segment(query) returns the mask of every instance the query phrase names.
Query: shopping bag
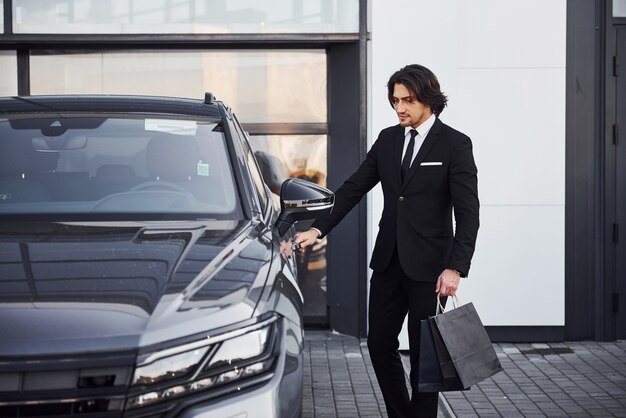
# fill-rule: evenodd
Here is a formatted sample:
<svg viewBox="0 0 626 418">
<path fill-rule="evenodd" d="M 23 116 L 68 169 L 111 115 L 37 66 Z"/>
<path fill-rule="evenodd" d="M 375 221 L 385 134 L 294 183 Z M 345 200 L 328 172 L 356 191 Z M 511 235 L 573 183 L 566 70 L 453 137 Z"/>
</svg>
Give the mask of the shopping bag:
<svg viewBox="0 0 626 418">
<path fill-rule="evenodd" d="M 440 367 L 440 359 L 437 351 L 435 338 L 436 328 L 431 319 L 422 320 L 420 324 L 420 340 L 419 361 L 417 373 L 412 379 L 418 382 L 413 381 L 412 385 L 419 392 L 433 392 L 456 391 L 465 389 L 458 377 L 454 378 L 445 378 Z M 450 361 L 449 361 L 450 367 L 455 368 Z M 445 350 L 445 346 L 441 349 Z"/>
<path fill-rule="evenodd" d="M 453 390 L 466 390 L 470 387 L 464 387 L 461 382 L 453 362 L 440 334 L 434 322 L 434 318 L 430 317 L 428 320 L 431 326 L 431 329 L 433 340 L 439 363 L 439 367 L 444 384 L 450 387 L 460 389 L 450 389 Z"/>
<path fill-rule="evenodd" d="M 503 370 L 494 349 L 483 325 L 472 303 L 461 305 L 455 297 L 455 308 L 436 315 L 432 319 L 454 366 L 463 387 L 469 387 Z"/>
</svg>

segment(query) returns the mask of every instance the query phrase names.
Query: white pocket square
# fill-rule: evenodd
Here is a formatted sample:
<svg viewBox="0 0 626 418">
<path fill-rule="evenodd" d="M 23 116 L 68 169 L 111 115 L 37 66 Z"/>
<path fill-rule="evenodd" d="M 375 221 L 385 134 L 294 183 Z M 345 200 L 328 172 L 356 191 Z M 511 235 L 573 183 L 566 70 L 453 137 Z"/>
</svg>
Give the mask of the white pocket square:
<svg viewBox="0 0 626 418">
<path fill-rule="evenodd" d="M 440 162 L 423 162 L 419 165 L 422 166 L 440 166 L 444 163 Z"/>
</svg>

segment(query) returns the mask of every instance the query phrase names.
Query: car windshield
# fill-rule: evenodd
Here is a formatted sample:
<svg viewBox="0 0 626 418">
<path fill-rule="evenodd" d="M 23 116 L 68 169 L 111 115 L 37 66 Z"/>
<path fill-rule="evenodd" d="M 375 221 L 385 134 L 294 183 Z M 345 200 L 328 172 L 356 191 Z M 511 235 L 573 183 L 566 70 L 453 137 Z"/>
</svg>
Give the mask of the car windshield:
<svg viewBox="0 0 626 418">
<path fill-rule="evenodd" d="M 186 119 L 162 115 L 143 115 L 79 114 L 56 113 L 52 114 L 11 115 L 0 118 L 0 216 L 13 215 L 84 215 L 103 218 L 106 214 L 124 218 L 134 215 L 169 218 L 199 218 L 242 219 L 242 213 L 222 125 L 219 119 Z"/>
</svg>

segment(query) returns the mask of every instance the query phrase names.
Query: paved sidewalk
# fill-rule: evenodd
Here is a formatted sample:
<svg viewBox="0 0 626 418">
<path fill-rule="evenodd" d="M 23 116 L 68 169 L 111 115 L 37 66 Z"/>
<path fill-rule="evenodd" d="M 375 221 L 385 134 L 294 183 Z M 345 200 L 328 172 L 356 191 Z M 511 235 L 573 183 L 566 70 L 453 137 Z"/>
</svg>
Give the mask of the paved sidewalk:
<svg viewBox="0 0 626 418">
<path fill-rule="evenodd" d="M 336 334 L 332 334 L 327 331 L 305 331 L 303 418 L 354 418 L 359 417 L 376 418 L 387 417 L 383 399 L 375 377 L 365 340 L 361 341 L 355 338 Z M 441 411 L 445 411 L 440 402 L 440 418 L 447 417 Z"/>
<path fill-rule="evenodd" d="M 626 417 L 626 340 L 613 343 L 579 342 L 540 344 L 496 344 L 495 348 L 505 371 L 483 382 L 466 392 L 447 392 L 444 396 L 454 415 L 461 417 L 603 417 Z"/>
<path fill-rule="evenodd" d="M 447 392 L 440 400 L 440 416 L 481 417 L 626 417 L 626 340 L 613 343 L 584 342 L 549 344 L 496 344 L 495 348 L 505 371 L 463 392 Z M 374 375 L 365 342 L 351 337 L 336 335 L 321 331 L 306 331 L 305 336 L 305 363 L 303 417 L 386 417 L 384 403 Z"/>
<path fill-rule="evenodd" d="M 384 404 L 380 390 L 376 381 L 366 346 L 355 338 L 332 334 L 321 331 L 305 332 L 303 418 L 336 417 L 386 417 Z"/>
</svg>

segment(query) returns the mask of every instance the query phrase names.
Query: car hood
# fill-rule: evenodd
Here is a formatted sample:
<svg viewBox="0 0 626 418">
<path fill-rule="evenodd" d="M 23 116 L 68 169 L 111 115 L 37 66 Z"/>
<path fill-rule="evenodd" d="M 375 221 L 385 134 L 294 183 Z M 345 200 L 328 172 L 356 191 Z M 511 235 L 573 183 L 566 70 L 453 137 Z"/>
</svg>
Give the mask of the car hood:
<svg viewBox="0 0 626 418">
<path fill-rule="evenodd" d="M 271 258 L 271 240 L 263 240 L 254 224 L 249 221 L 209 221 L 205 222 L 135 223 L 22 223 L 0 224 L 0 356 L 18 356 L 136 349 L 213 330 L 248 319 L 252 316 L 266 280 Z"/>
</svg>

